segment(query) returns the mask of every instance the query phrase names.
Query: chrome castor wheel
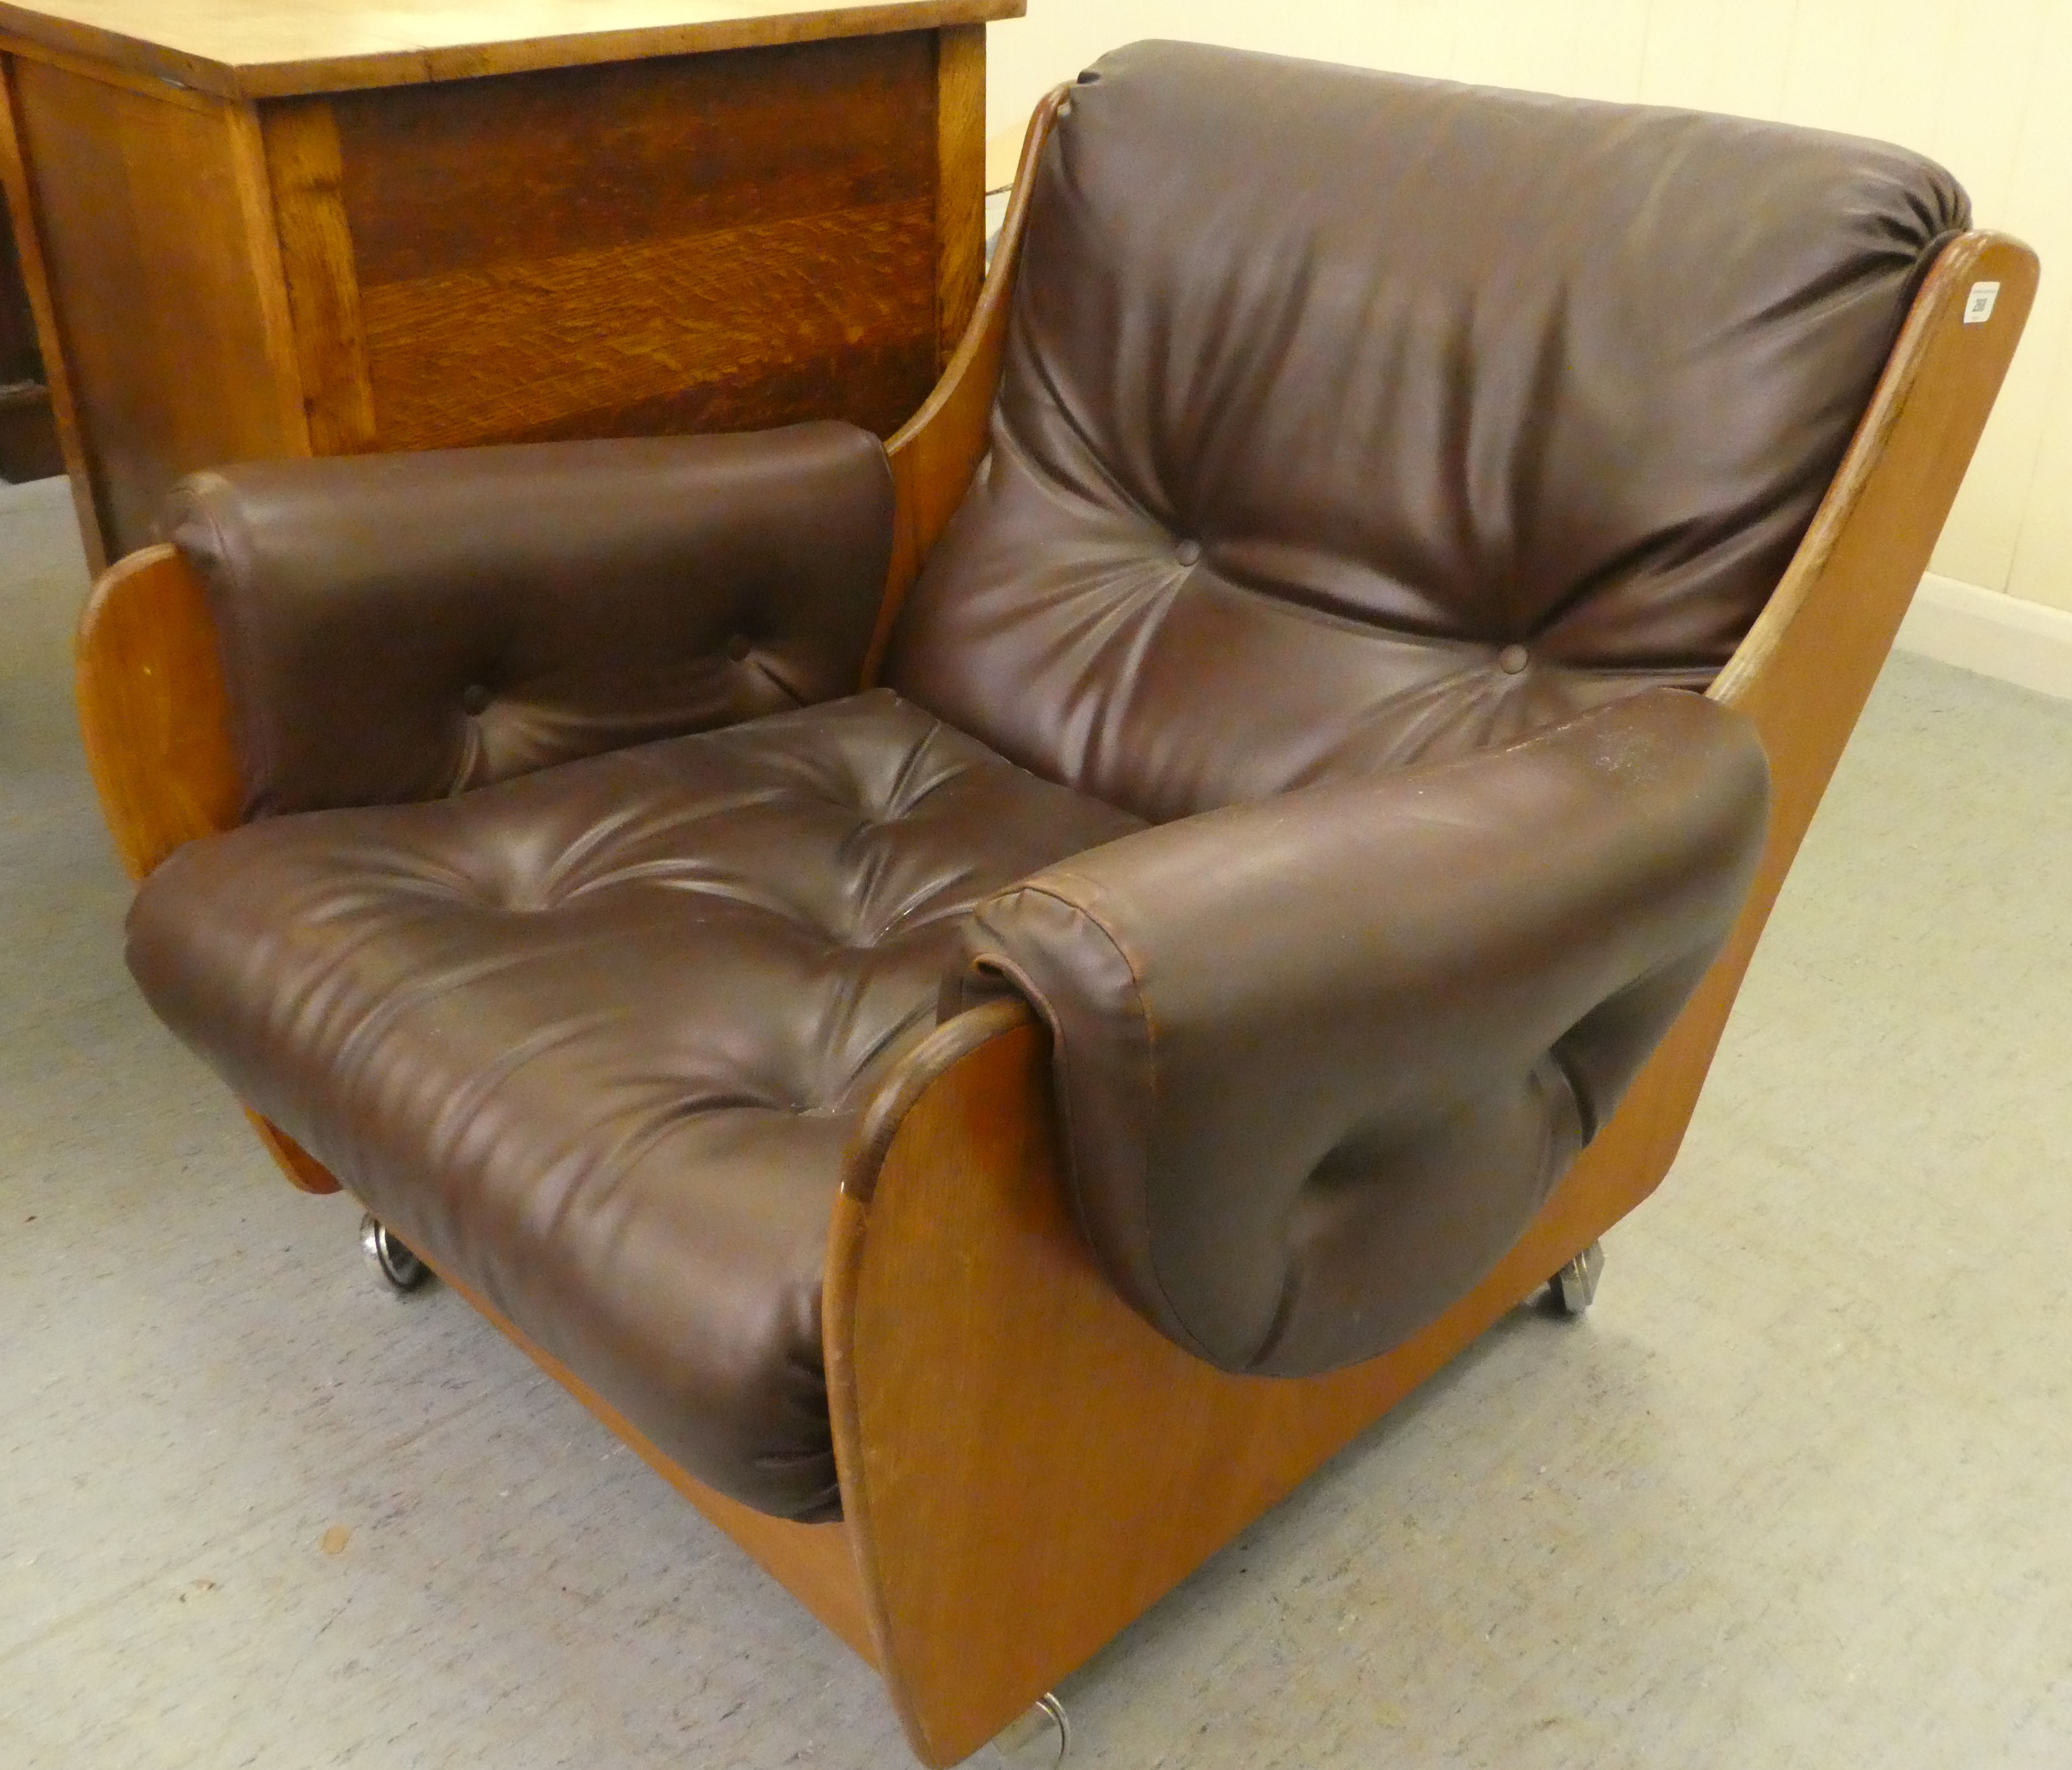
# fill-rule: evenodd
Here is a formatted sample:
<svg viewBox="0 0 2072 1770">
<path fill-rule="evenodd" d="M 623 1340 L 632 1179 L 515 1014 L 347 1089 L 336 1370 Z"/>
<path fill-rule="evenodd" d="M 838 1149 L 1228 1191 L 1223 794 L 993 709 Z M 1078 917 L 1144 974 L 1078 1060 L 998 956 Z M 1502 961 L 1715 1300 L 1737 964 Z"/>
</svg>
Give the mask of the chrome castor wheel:
<svg viewBox="0 0 2072 1770">
<path fill-rule="evenodd" d="M 1068 1714 L 1057 1695 L 1047 1693 L 993 1741 L 995 1752 L 1001 1761 L 1018 1770 L 1052 1770 L 1064 1763 L 1071 1747 L 1071 1735 Z"/>
<path fill-rule="evenodd" d="M 1560 1313 L 1571 1317 L 1579 1317 L 1588 1311 L 1595 1298 L 1604 1262 L 1601 1243 L 1594 1242 L 1577 1257 L 1562 1267 L 1550 1282 L 1550 1295 Z"/>
<path fill-rule="evenodd" d="M 370 1212 L 363 1217 L 360 1232 L 361 1243 L 365 1256 L 384 1284 L 399 1294 L 418 1288 L 429 1275 L 429 1268 L 419 1257 Z"/>
</svg>

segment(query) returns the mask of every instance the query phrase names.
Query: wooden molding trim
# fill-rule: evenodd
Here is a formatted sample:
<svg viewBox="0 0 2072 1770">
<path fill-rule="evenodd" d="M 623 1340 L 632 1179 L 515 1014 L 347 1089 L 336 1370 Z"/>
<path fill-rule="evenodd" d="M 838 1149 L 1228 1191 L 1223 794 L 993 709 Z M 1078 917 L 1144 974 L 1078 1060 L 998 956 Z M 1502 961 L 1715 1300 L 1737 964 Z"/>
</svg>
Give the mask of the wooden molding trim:
<svg viewBox="0 0 2072 1770">
<path fill-rule="evenodd" d="M 1925 574 L 1895 641 L 1896 647 L 2061 699 L 2072 699 L 2072 609 L 2049 606 L 2013 593 L 1992 589 L 1930 572 Z"/>
<path fill-rule="evenodd" d="M 80 76 L 120 88 L 162 101 L 212 115 L 219 113 L 228 100 L 220 94 L 188 87 L 161 76 L 135 70 L 111 61 L 81 55 L 14 32 L 0 31 L 0 51 L 40 61 Z"/>
</svg>

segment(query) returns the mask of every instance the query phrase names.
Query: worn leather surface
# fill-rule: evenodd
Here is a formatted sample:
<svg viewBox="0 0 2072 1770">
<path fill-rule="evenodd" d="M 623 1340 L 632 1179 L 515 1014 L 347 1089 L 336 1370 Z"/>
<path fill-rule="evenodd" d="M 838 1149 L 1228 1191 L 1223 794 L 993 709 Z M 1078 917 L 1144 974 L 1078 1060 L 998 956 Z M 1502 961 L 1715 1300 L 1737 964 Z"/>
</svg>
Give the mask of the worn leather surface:
<svg viewBox="0 0 2072 1770">
<path fill-rule="evenodd" d="M 1299 1375 L 1355 1361 L 1392 1348 L 1467 1292 L 1510 1248 L 1667 1028 L 1729 932 L 1760 852 L 1766 826 L 1767 768 L 1752 725 L 1696 696 L 1659 689 L 1474 758 L 1300 790 L 1151 828 L 1046 868 L 981 906 L 964 934 L 977 988 L 997 978 L 1023 992 L 1050 1024 L 1071 1184 L 1080 1220 L 1112 1279 L 1141 1313 L 1179 1344 L 1229 1370 Z"/>
<path fill-rule="evenodd" d="M 587 441 L 237 466 L 190 477 L 172 495 L 162 527 L 206 580 L 236 725 L 248 818 L 322 807 L 426 799 L 649 738 L 716 727 L 848 693 L 856 687 L 885 581 L 890 541 L 890 474 L 875 437 L 830 422 L 750 435 Z"/>
<path fill-rule="evenodd" d="M 1897 148 L 1770 124 L 1484 89 L 1178 44 L 1141 43 L 1104 58 L 1075 90 L 1038 170 L 989 462 L 905 607 L 885 680 L 1022 764 L 1157 821 L 1348 774 L 1467 753 L 1657 683 L 1701 687 L 1716 672 L 1772 589 L 1833 474 L 1937 244 L 1967 220 L 1966 199 L 1946 172 Z"/>
<path fill-rule="evenodd" d="M 469 1282 L 701 1480 L 779 1516 L 826 1517 L 838 1506 L 820 1339 L 820 1269 L 844 1144 L 876 1079 L 935 1020 L 970 906 L 1032 869 L 1137 828 L 1136 819 L 1025 774 L 883 690 L 790 714 L 567 764 L 442 803 L 274 818 L 182 848 L 145 883 L 130 918 L 129 962 L 155 1010 L 254 1107 L 290 1133 L 411 1244 Z"/>
</svg>

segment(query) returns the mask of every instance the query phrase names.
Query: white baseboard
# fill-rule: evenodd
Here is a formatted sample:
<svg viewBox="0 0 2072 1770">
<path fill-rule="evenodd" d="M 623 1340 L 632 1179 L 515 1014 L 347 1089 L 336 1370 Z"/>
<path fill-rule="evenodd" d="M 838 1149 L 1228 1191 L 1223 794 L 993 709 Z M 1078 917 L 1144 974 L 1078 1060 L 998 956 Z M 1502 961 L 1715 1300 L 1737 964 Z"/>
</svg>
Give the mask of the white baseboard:
<svg viewBox="0 0 2072 1770">
<path fill-rule="evenodd" d="M 1931 573 L 1926 574 L 1897 635 L 1897 645 L 1910 651 L 2057 696 L 2072 699 L 2072 613 Z"/>
</svg>

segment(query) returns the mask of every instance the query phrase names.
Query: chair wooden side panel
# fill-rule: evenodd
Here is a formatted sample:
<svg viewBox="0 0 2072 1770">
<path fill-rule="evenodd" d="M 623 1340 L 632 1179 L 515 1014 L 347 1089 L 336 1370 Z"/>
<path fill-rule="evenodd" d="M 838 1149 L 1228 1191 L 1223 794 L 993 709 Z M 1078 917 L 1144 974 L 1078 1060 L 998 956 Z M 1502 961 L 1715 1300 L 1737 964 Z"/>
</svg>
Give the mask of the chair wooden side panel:
<svg viewBox="0 0 2072 1770">
<path fill-rule="evenodd" d="M 828 1361 L 844 1490 L 888 1683 L 917 1754 L 934 1766 L 964 1758 L 1653 1191 L 1672 1164 L 1762 926 L 1934 544 L 2013 350 L 2035 286 L 2034 257 L 2014 242 L 1974 234 L 1949 248 L 1923 289 L 1856 440 L 1785 585 L 1715 692 L 1757 721 L 1778 774 L 1770 842 L 1755 889 L 1728 947 L 1616 1114 L 1511 1255 L 1470 1296 L 1402 1348 L 1352 1370 L 1297 1382 L 1231 1378 L 1179 1352 L 1122 1305 L 1092 1261 L 1067 1209 L 1054 1136 L 1046 1035 L 1030 1021 L 958 1057 L 915 1098 L 870 1187 L 837 1205 L 826 1287 Z M 1960 310 L 1972 283 L 2002 282 L 1996 325 L 1964 327 Z"/>
<path fill-rule="evenodd" d="M 849 1530 L 845 1523 L 804 1524 L 767 1515 L 717 1492 L 692 1476 L 558 1359 L 536 1345 L 476 1291 L 440 1271 L 439 1276 L 548 1374 L 574 1397 L 676 1491 L 754 1559 L 868 1664 L 877 1665 L 876 1653 Z"/>
<path fill-rule="evenodd" d="M 202 583 L 171 546 L 159 544 L 119 561 L 98 581 L 82 616 L 76 650 L 76 692 L 84 746 L 107 823 L 121 861 L 133 879 L 141 880 L 181 843 L 238 823 L 242 795 L 230 725 L 228 704 Z"/>
<path fill-rule="evenodd" d="M 341 1191 L 340 1185 L 329 1170 L 263 1115 L 246 1108 L 246 1116 L 262 1144 L 292 1185 L 298 1190 L 317 1195 L 327 1195 Z"/>
<path fill-rule="evenodd" d="M 1630 1177 L 1682 1131 L 1675 1105 L 1688 1066 L 1670 1062 L 1605 1134 L 1498 1270 L 1437 1324 L 1386 1357 L 1325 1377 L 1295 1381 L 1228 1376 L 1178 1350 L 1122 1304 L 1092 1261 L 1066 1206 L 1050 1107 L 1047 1036 L 1031 1022 L 993 1039 L 944 1072 L 909 1113 L 892 1143 L 870 1206 L 845 1196 L 837 1208 L 827 1288 L 829 1374 L 845 1503 L 876 1624 L 882 1667 L 915 1752 L 931 1766 L 958 1764 L 1477 1337 L 1630 1208 Z"/>
<path fill-rule="evenodd" d="M 767 1515 L 717 1492 L 692 1476 L 562 1362 L 535 1342 L 475 1289 L 434 1265 L 439 1278 L 588 1410 L 676 1491 L 754 1559 L 868 1664 L 878 1665 L 868 1610 L 849 1529 L 843 1522 L 806 1525 Z M 298 1189 L 312 1193 L 339 1193 L 341 1185 L 321 1163 L 258 1114 L 248 1114 L 262 1142 Z"/>
<path fill-rule="evenodd" d="M 1712 688 L 1712 696 L 1749 716 L 1761 730 L 1774 775 L 1773 840 L 1758 892 L 1775 894 L 1883 663 L 1951 509 L 2032 308 L 2038 279 L 2037 259 L 2026 245 L 2003 236 L 1982 232 L 1965 235 L 1947 246 L 1922 290 L 1850 454 L 1783 584 Z M 2000 294 L 1989 321 L 1967 324 L 1963 314 L 1973 287 L 1997 282 Z"/>
<path fill-rule="evenodd" d="M 862 675 L 865 686 L 874 682 L 898 614 L 926 557 L 956 511 L 989 448 L 990 418 L 1004 355 L 1016 268 L 1026 224 L 1031 175 L 1068 88 L 1059 88 L 1038 105 L 1030 119 L 1015 188 L 991 266 L 959 347 L 931 396 L 886 445 L 895 492 L 894 547 L 883 601 Z"/>
</svg>

